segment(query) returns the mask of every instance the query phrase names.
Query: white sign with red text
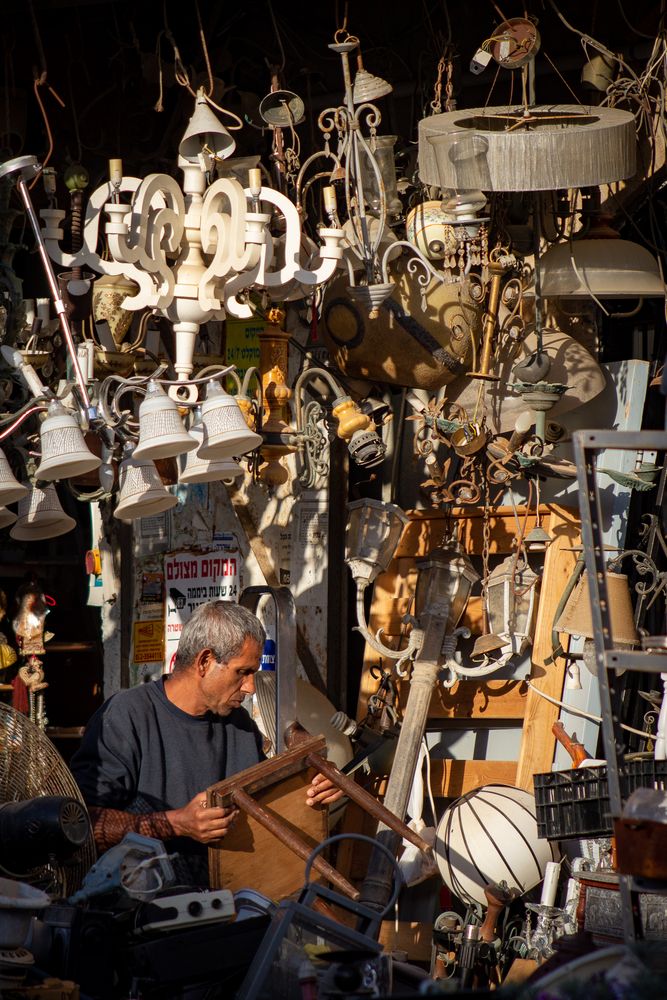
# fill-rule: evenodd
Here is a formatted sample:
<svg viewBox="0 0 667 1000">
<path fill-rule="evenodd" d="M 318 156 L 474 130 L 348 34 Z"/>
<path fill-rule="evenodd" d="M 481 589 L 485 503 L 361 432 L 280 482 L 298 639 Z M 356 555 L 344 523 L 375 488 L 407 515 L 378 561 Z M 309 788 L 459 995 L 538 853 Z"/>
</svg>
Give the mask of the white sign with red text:
<svg viewBox="0 0 667 1000">
<path fill-rule="evenodd" d="M 165 626 L 165 667 L 167 672 L 171 672 L 178 643 L 183 626 L 198 606 L 211 600 L 218 599 L 237 602 L 239 590 L 239 554 L 228 554 L 222 551 L 213 551 L 206 553 L 185 552 L 164 554 L 164 576 L 166 603 Z"/>
</svg>

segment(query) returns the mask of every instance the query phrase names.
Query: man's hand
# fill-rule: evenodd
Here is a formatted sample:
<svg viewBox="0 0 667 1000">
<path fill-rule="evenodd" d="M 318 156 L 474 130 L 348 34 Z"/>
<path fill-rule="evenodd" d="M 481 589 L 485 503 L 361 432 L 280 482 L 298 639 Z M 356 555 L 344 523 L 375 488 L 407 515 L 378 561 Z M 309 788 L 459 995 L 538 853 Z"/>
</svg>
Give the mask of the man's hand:
<svg viewBox="0 0 667 1000">
<path fill-rule="evenodd" d="M 342 798 L 344 793 L 328 778 L 321 774 L 317 774 L 313 779 L 310 787 L 308 788 L 306 801 L 309 806 L 313 807 L 330 805 Z"/>
<path fill-rule="evenodd" d="M 206 791 L 195 796 L 186 806 L 177 809 L 168 811 L 164 814 L 172 827 L 176 836 L 187 836 L 203 844 L 208 844 L 225 836 L 234 824 L 238 814 L 238 810 L 233 808 L 207 807 Z"/>
</svg>

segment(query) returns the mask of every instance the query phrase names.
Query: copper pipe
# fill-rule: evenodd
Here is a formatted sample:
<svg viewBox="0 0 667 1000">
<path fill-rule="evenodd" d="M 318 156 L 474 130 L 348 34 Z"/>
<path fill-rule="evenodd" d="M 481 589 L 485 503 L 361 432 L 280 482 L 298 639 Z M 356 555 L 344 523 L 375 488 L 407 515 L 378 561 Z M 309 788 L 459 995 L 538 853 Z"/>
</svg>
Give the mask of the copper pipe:
<svg viewBox="0 0 667 1000">
<path fill-rule="evenodd" d="M 280 820 L 266 810 L 243 789 L 236 789 L 230 794 L 234 804 L 252 817 L 294 853 L 305 861 L 311 856 L 312 849 L 303 839 L 293 832 Z M 313 862 L 313 867 L 325 878 L 346 895 L 355 900 L 359 898 L 360 893 L 335 869 L 318 855 Z"/>
</svg>

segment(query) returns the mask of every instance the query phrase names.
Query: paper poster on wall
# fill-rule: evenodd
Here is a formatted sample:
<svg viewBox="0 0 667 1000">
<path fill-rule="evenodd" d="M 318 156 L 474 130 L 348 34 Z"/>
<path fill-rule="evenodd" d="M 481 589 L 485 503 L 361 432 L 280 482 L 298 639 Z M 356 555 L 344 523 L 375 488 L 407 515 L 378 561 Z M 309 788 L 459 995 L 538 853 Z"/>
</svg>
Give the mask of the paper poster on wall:
<svg viewBox="0 0 667 1000">
<path fill-rule="evenodd" d="M 204 553 L 181 552 L 164 554 L 164 572 L 166 599 L 165 638 L 165 668 L 170 673 L 183 626 L 198 606 L 214 599 L 237 601 L 239 589 L 239 556 L 216 551 Z"/>
<path fill-rule="evenodd" d="M 161 663 L 164 659 L 164 638 L 165 634 L 164 621 L 160 620 L 136 621 L 133 627 L 133 663 Z"/>
</svg>

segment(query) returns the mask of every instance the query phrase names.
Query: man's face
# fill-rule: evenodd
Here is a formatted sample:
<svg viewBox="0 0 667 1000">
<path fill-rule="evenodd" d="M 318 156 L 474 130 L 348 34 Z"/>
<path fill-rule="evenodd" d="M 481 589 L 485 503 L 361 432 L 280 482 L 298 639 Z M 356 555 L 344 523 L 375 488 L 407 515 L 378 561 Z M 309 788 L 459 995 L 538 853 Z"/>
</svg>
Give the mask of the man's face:
<svg viewBox="0 0 667 1000">
<path fill-rule="evenodd" d="M 240 707 L 245 697 L 255 693 L 254 676 L 259 668 L 262 646 L 247 636 L 239 654 L 222 665 L 212 657 L 206 673 L 201 679 L 200 690 L 206 709 L 219 715 L 226 716 L 235 708 Z"/>
</svg>

